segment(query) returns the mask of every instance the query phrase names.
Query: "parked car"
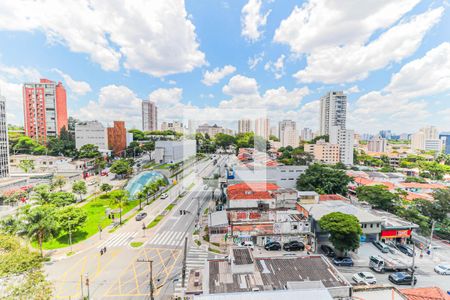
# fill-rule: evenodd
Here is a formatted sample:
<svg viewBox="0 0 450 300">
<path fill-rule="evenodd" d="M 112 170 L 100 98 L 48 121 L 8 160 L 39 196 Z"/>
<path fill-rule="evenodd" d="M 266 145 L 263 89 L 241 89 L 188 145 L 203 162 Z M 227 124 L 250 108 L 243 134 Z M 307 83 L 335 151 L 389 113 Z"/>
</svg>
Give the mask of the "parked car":
<svg viewBox="0 0 450 300">
<path fill-rule="evenodd" d="M 283 246 L 283 250 L 288 251 L 302 251 L 305 249 L 305 245 L 301 242 L 297 241 L 291 241 L 289 242 L 284 244 Z"/>
<path fill-rule="evenodd" d="M 379 241 L 374 241 L 371 243 L 383 253 L 388 253 L 390 252 L 389 247 L 385 244 Z"/>
<path fill-rule="evenodd" d="M 205 190 L 207 190 L 209 188 L 208 185 L 205 184 L 203 188 Z"/>
<path fill-rule="evenodd" d="M 440 264 L 436 266 L 435 266 L 434 270 L 439 274 L 444 275 L 450 275 L 450 264 Z"/>
<path fill-rule="evenodd" d="M 337 257 L 332 260 L 335 265 L 338 266 L 353 266 L 354 264 L 353 260 L 349 257 Z"/>
<path fill-rule="evenodd" d="M 264 246 L 265 250 L 271 251 L 274 250 L 280 250 L 281 248 L 281 244 L 278 242 L 270 242 L 268 243 Z"/>
<path fill-rule="evenodd" d="M 411 257 L 415 254 L 414 253 L 412 249 L 405 245 L 401 244 L 397 244 L 397 249 L 401 252 Z"/>
<path fill-rule="evenodd" d="M 241 246 L 248 247 L 252 249 L 254 248 L 254 245 L 252 241 L 243 241 L 242 243 L 241 241 Z"/>
<path fill-rule="evenodd" d="M 388 278 L 392 283 L 399 285 L 411 285 L 412 281 L 412 275 L 409 274 L 405 272 L 395 272 L 397 273 L 390 274 Z M 418 277 L 414 276 L 414 286 L 417 282 L 417 278 Z"/>
<path fill-rule="evenodd" d="M 147 215 L 147 213 L 145 212 L 141 212 L 137 214 L 135 218 L 136 221 L 140 221 L 146 217 Z"/>
<path fill-rule="evenodd" d="M 329 257 L 335 257 L 336 255 L 333 248 L 327 245 L 321 245 L 320 248 L 325 255 Z"/>
<path fill-rule="evenodd" d="M 352 277 L 352 278 L 356 283 L 371 284 L 376 284 L 377 282 L 375 276 L 370 272 L 358 272 L 360 273 L 355 273 Z"/>
<path fill-rule="evenodd" d="M 168 195 L 167 193 L 163 193 L 162 195 L 161 193 L 160 199 L 165 199 L 169 196 Z"/>
</svg>

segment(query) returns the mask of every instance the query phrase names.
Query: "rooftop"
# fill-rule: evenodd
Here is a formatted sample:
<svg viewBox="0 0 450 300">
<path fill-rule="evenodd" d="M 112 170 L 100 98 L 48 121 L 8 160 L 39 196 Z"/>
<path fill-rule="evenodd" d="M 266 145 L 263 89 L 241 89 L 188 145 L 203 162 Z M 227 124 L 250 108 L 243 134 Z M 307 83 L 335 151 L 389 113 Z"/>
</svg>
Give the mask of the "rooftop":
<svg viewBox="0 0 450 300">
<path fill-rule="evenodd" d="M 407 300 L 450 300 L 450 295 L 448 295 L 441 289 L 437 287 L 427 287 L 423 288 L 419 288 L 403 289 L 400 290 L 403 295 L 407 296 Z"/>
<path fill-rule="evenodd" d="M 414 228 L 418 228 L 419 226 L 413 223 L 407 221 L 395 215 L 385 211 L 372 209 L 370 212 L 374 215 L 382 219 L 383 227 L 387 228 L 408 229 Z"/>
<path fill-rule="evenodd" d="M 335 194 L 323 194 L 319 196 L 319 201 L 330 201 L 337 200 L 346 201 L 350 201 L 347 198 L 341 195 Z"/>
<path fill-rule="evenodd" d="M 232 250 L 233 252 L 234 264 L 238 265 L 251 264 L 253 263 L 253 260 L 251 256 L 250 251 L 248 248 L 244 247 L 240 248 L 233 248 Z"/>
<path fill-rule="evenodd" d="M 312 216 L 318 221 L 322 216 L 334 212 L 339 212 L 353 215 L 358 218 L 359 221 L 363 223 L 382 222 L 382 218 L 371 213 L 361 208 L 346 202 L 339 200 L 334 201 L 327 201 L 316 204 L 301 204 L 302 207 L 309 211 Z"/>
<path fill-rule="evenodd" d="M 250 199 L 273 199 L 269 191 L 273 191 L 279 189 L 279 188 L 276 184 L 263 182 L 256 182 L 252 183 L 248 182 L 246 183 L 240 183 L 232 185 L 227 188 L 227 194 L 229 200 Z"/>
<path fill-rule="evenodd" d="M 209 294 L 249 292 L 257 290 L 262 291 L 281 290 L 285 290 L 288 282 L 302 282 L 321 281 L 325 288 L 329 288 L 350 287 L 350 285 L 331 264 L 330 262 L 320 255 L 309 255 L 311 256 L 291 257 L 254 258 L 254 268 L 252 273 L 232 273 L 231 266 L 228 261 L 224 259 L 212 260 L 208 261 L 209 277 Z"/>
<path fill-rule="evenodd" d="M 207 299 L 212 300 L 240 300 L 244 299 L 249 300 L 280 300 L 303 299 L 310 299 L 331 300 L 333 299 L 330 294 L 327 290 L 322 288 L 323 289 L 312 289 L 292 290 L 270 291 L 265 291 L 256 293 L 254 292 L 242 292 L 234 293 L 218 294 L 214 294 L 194 296 L 194 299 L 205 300 Z"/>
<path fill-rule="evenodd" d="M 220 211 L 214 212 L 209 214 L 208 219 L 208 226 L 211 227 L 224 225 L 228 225 L 228 219 L 227 214 L 225 210 Z"/>
</svg>

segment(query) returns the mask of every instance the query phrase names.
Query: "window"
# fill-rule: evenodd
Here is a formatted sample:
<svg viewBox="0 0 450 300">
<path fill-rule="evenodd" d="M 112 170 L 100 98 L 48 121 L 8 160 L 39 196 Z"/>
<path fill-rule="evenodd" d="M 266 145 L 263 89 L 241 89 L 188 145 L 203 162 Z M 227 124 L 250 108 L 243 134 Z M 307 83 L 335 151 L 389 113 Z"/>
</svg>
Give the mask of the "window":
<svg viewBox="0 0 450 300">
<path fill-rule="evenodd" d="M 373 224 L 370 224 L 370 228 L 373 228 Z"/>
<path fill-rule="evenodd" d="M 292 230 L 297 230 L 298 228 L 298 226 L 296 225 L 292 225 Z"/>
</svg>

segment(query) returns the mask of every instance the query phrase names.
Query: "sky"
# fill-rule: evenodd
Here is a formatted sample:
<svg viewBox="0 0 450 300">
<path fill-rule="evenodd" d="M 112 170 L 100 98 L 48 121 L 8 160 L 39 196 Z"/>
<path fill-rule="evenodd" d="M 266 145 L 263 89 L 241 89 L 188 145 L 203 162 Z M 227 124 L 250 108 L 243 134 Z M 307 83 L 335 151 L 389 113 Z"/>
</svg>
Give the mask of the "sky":
<svg viewBox="0 0 450 300">
<path fill-rule="evenodd" d="M 216 122 L 240 118 L 240 111 L 252 110 L 259 116 L 259 111 L 265 111 L 273 126 L 282 119 L 296 120 L 298 129 L 305 127 L 319 129 L 319 99 L 329 90 L 344 90 L 348 96 L 347 127 L 361 133 L 375 133 L 383 129 L 390 129 L 398 133 L 410 133 L 424 126 L 433 125 L 442 131 L 450 131 L 450 6 L 448 1 L 412 0 L 328 0 L 293 1 L 289 0 L 79 0 L 54 0 L 38 1 L 6 0 L 0 2 L 0 93 L 7 98 L 7 123 L 23 125 L 22 84 L 44 78 L 63 82 L 67 90 L 69 115 L 82 120 L 98 120 L 108 124 L 115 120 L 125 120 L 128 128 L 141 128 L 141 99 L 155 101 L 159 109 L 159 122 L 194 118 Z"/>
</svg>

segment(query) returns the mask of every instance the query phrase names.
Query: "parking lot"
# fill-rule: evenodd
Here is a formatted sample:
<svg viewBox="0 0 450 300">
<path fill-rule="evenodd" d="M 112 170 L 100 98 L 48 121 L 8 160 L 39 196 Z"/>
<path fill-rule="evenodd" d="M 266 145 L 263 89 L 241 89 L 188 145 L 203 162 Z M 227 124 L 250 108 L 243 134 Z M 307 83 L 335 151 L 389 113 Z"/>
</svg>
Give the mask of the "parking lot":
<svg viewBox="0 0 450 300">
<path fill-rule="evenodd" d="M 417 283 L 416 287 L 426 287 L 437 286 L 446 291 L 450 289 L 450 275 L 447 276 L 438 274 L 433 270 L 435 266 L 442 263 L 450 264 L 450 247 L 442 243 L 440 248 L 435 250 L 428 256 L 425 252 L 420 258 L 420 250 L 416 249 L 416 254 L 415 259 Z M 393 272 L 379 273 L 375 272 L 369 268 L 369 257 L 381 255 L 390 259 L 394 259 L 402 262 L 407 265 L 412 265 L 412 258 L 398 251 L 394 253 L 383 253 L 370 243 L 363 243 L 356 253 L 351 252 L 350 255 L 354 262 L 354 267 L 336 267 L 350 283 L 355 284 L 352 279 L 353 275 L 358 272 L 370 272 L 374 274 L 377 280 L 377 284 L 382 284 L 393 285 L 387 278 Z M 274 251 L 267 251 L 262 247 L 254 246 L 253 255 L 257 257 L 292 256 L 290 255 L 300 256 L 307 255 L 307 251 L 293 251 L 291 252 L 282 250 Z M 406 288 L 409 286 L 397 286 L 401 288 Z M 319 253 L 323 254 L 320 250 Z"/>
<path fill-rule="evenodd" d="M 422 258 L 420 256 L 420 249 L 416 254 L 415 259 L 417 282 L 417 287 L 423 287 L 438 286 L 446 291 L 450 289 L 450 276 L 440 275 L 435 272 L 434 268 L 437 264 L 444 263 L 450 263 L 450 248 L 447 246 L 443 246 L 430 255 L 424 254 Z M 388 280 L 389 272 L 383 274 L 375 272 L 369 268 L 369 257 L 379 255 L 387 256 L 389 258 L 404 262 L 408 265 L 412 265 L 412 258 L 398 251 L 394 254 L 390 253 L 387 254 L 383 253 L 370 243 L 363 243 L 356 253 L 351 253 L 351 256 L 354 262 L 354 267 L 337 267 L 338 270 L 353 284 L 352 277 L 354 273 L 368 271 L 375 275 L 378 284 L 393 284 Z"/>
</svg>

